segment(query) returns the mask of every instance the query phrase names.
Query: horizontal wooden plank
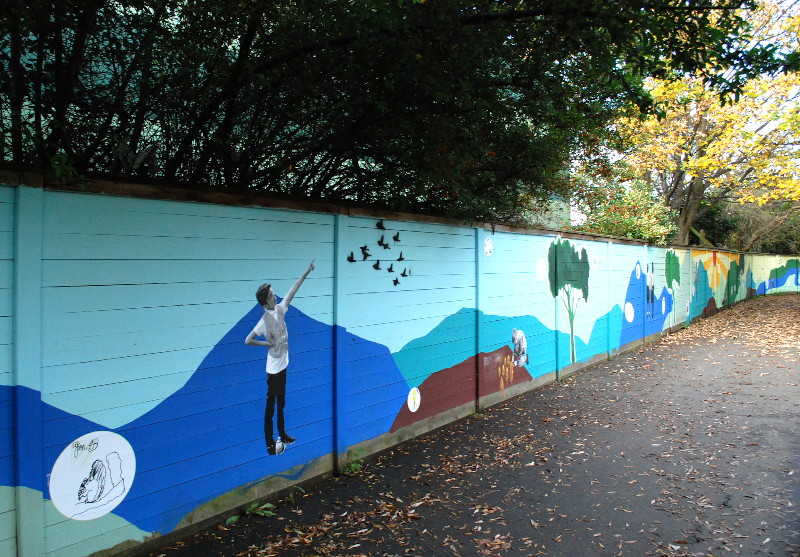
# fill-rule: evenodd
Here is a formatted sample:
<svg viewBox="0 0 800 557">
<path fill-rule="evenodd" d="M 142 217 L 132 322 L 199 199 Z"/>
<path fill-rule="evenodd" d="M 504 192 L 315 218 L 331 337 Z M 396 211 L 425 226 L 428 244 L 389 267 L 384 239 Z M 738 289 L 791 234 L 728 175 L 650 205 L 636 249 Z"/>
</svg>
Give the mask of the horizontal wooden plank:
<svg viewBox="0 0 800 557">
<path fill-rule="evenodd" d="M 186 259 L 172 264 L 158 260 L 94 260 L 90 265 L 80 260 L 48 260 L 43 262 L 43 286 L 48 287 L 183 283 L 188 285 L 199 282 L 253 281 L 259 284 L 268 280 L 274 283 L 279 293 L 287 290 L 306 268 L 313 255 L 302 254 L 301 258 L 296 253 L 294 259 L 281 261 L 279 265 L 267 258 L 233 259 L 214 261 L 201 258 L 201 251 L 196 259 Z M 304 283 L 303 292 L 311 290 L 330 292 L 332 272 L 332 263 L 321 256 L 315 262 L 317 269 Z M 316 280 L 328 284 L 309 288 Z M 280 287 L 281 281 L 286 286 Z"/>
<path fill-rule="evenodd" d="M 151 354 L 147 354 L 53 366 L 44 368 L 42 384 L 42 393 L 48 395 L 106 385 L 125 384 L 133 388 L 139 380 L 154 379 L 169 375 L 193 373 L 197 367 L 195 362 L 199 363 L 210 350 L 206 347 L 201 347 Z M 333 347 L 329 345 L 325 346 L 313 340 L 324 337 L 313 336 L 308 338 L 313 341 L 307 343 L 297 342 L 298 348 L 308 344 L 308 354 L 313 355 L 313 361 L 331 361 Z M 295 366 L 303 366 L 306 352 L 295 353 L 292 361 Z M 255 353 L 242 344 L 241 353 Z"/>
<path fill-rule="evenodd" d="M 401 241 L 405 241 L 404 233 L 420 233 L 430 236 L 438 235 L 451 236 L 460 236 L 474 241 L 474 228 L 437 223 L 419 222 L 407 220 L 396 220 L 366 217 L 346 217 L 345 222 L 345 235 L 363 236 L 370 233 L 377 235 L 401 232 Z M 380 220 L 384 230 L 377 227 Z"/>
<path fill-rule="evenodd" d="M 255 257 L 277 261 L 293 258 L 300 254 L 308 260 L 330 258 L 333 248 L 332 238 L 325 234 L 318 238 L 303 238 L 297 235 L 284 238 L 223 239 L 190 237 L 71 234 L 56 233 L 46 236 L 43 245 L 43 258 L 51 260 L 75 259 L 80 260 L 168 260 L 172 261 L 204 259 L 211 260 L 233 260 Z"/>
<path fill-rule="evenodd" d="M 3 540 L 0 540 L 0 555 L 5 555 L 12 556 L 17 555 L 17 549 L 16 536 Z"/>
<path fill-rule="evenodd" d="M 444 319 L 454 314 L 459 309 L 473 305 L 473 301 L 469 299 L 455 300 L 440 302 L 433 302 L 426 304 L 395 308 L 390 312 L 364 312 L 354 314 L 350 312 L 346 314 L 347 327 L 349 331 L 365 338 L 374 338 L 381 335 L 369 334 L 366 329 L 370 327 L 376 327 L 376 334 L 382 325 L 392 325 L 404 324 L 416 330 L 424 330 L 430 326 L 435 326 Z M 380 305 L 371 307 L 383 307 Z"/>
<path fill-rule="evenodd" d="M 344 311 L 348 324 L 359 324 L 360 320 L 350 320 L 350 314 L 359 313 L 358 308 L 375 308 L 379 307 L 383 309 L 382 316 L 385 322 L 409 319 L 415 316 L 421 317 L 433 314 L 439 314 L 438 307 L 452 307 L 455 303 L 467 308 L 475 305 L 475 291 L 468 283 L 450 287 L 436 287 L 435 282 L 431 281 L 430 288 L 415 288 L 411 292 L 395 289 L 389 291 L 355 292 L 347 294 L 348 303 Z"/>
<path fill-rule="evenodd" d="M 45 195 L 45 228 L 65 232 L 84 232 L 88 229 L 100 234 L 118 230 L 122 224 L 127 226 L 131 234 L 150 234 L 154 226 L 167 235 L 180 235 L 181 231 L 204 228 L 211 237 L 225 237 L 233 231 L 250 230 L 261 232 L 267 228 L 279 229 L 281 225 L 296 223 L 319 226 L 333 226 L 334 216 L 318 213 L 287 210 L 223 206 L 91 195 L 85 195 L 47 191 Z M 83 219 L 76 219 L 75 214 L 88 215 Z"/>
<path fill-rule="evenodd" d="M 252 308 L 239 303 L 217 303 L 219 304 L 185 305 L 175 307 L 146 307 L 75 313 L 50 314 L 45 311 L 42 327 L 44 332 L 51 334 L 57 333 L 66 339 L 76 339 L 108 334 L 125 333 L 134 334 L 144 331 L 182 331 L 194 326 L 217 325 L 231 327 Z"/>
<path fill-rule="evenodd" d="M 14 506 L 15 502 L 12 497 L 0 494 L 0 519 L 0 547 L 2 547 L 2 542 L 14 539 L 16 535 L 16 515 Z M 0 554 L 10 556 L 14 554 L 0 552 Z M 1 490 L 4 491 L 11 491 L 9 490 Z"/>
<path fill-rule="evenodd" d="M 11 260 L 0 258 L 0 291 L 6 291 L 6 295 L 10 295 L 10 291 L 13 285 L 13 261 Z"/>
<path fill-rule="evenodd" d="M 6 345 L 11 344 L 13 340 L 12 336 L 13 334 L 13 317 L 9 315 L 4 315 L 0 314 L 0 345 Z"/>
<path fill-rule="evenodd" d="M 383 275 L 396 276 L 403 280 L 399 275 L 404 271 L 412 277 L 435 276 L 453 277 L 458 276 L 475 277 L 475 262 L 465 257 L 461 260 L 443 259 L 431 254 L 427 260 L 416 258 L 412 255 L 403 254 L 404 261 L 397 261 L 398 253 L 391 257 L 382 257 L 383 254 L 373 255 L 368 260 L 362 260 L 360 252 L 356 252 L 354 256 L 357 260 L 344 266 L 342 276 L 347 282 L 341 286 L 349 289 L 356 287 L 365 274 L 369 276 L 379 276 Z M 393 274 L 388 271 L 389 267 L 393 267 Z M 374 269 L 378 262 L 380 270 Z M 351 285 L 351 281 L 356 284 Z"/>
<path fill-rule="evenodd" d="M 80 389 L 69 389 L 56 392 L 43 392 L 43 400 L 54 407 L 80 410 L 80 414 L 87 419 L 103 424 L 111 416 L 116 420 L 121 415 L 128 416 L 132 419 L 139 416 L 160 402 L 161 398 L 152 393 L 163 393 L 166 382 L 173 385 L 173 392 L 186 384 L 194 370 L 180 370 L 167 373 L 162 370 L 154 370 L 151 376 L 128 380 L 117 383 L 110 383 L 105 380 Z M 234 373 L 230 377 L 229 381 L 235 381 L 235 366 L 231 366 Z M 134 372 L 144 376 L 149 373 L 134 370 Z M 220 369 L 218 373 L 225 373 L 224 369 Z M 59 386 L 64 387 L 62 380 Z"/>
<path fill-rule="evenodd" d="M 257 281 L 231 280 L 223 282 L 196 281 L 192 283 L 119 284 L 82 286 L 52 287 L 42 289 L 42 303 L 49 311 L 57 314 L 159 307 L 178 307 L 182 306 L 227 303 L 239 303 L 252 306 L 256 304 L 255 294 L 257 287 L 268 278 L 264 277 Z M 296 300 L 313 298 L 319 300 L 314 306 L 321 306 L 326 297 L 331 312 L 333 308 L 332 282 L 311 275 L 296 296 Z M 0 314 L 2 314 L 2 298 L 4 290 L 0 288 Z M 9 290 L 4 292 L 10 297 Z M 278 291 L 279 295 L 286 293 Z"/>
<path fill-rule="evenodd" d="M 13 231 L 4 231 L 0 230 L 0 259 L 13 259 L 13 248 L 14 242 L 13 235 Z"/>
<path fill-rule="evenodd" d="M 217 325 L 200 325 L 175 329 L 168 335 L 156 327 L 149 331 L 108 333 L 104 335 L 98 330 L 80 337 L 54 337 L 43 350 L 42 363 L 47 368 L 63 365 L 158 354 L 186 350 L 197 349 L 209 352 L 221 342 L 221 338 L 230 329 L 231 324 L 226 323 L 221 327 Z M 329 327 L 321 324 L 317 329 L 291 332 L 291 346 L 293 351 L 309 347 L 319 350 L 328 348 L 331 342 L 332 332 Z M 254 349 L 244 347 L 244 338 L 255 322 L 243 328 L 239 338 L 234 339 L 231 344 L 238 345 L 244 351 L 249 351 Z"/>
<path fill-rule="evenodd" d="M 0 513 L 6 513 L 15 510 L 16 504 L 16 496 L 15 489 L 11 486 L 0 486 Z"/>
<path fill-rule="evenodd" d="M 140 380 L 155 379 L 169 375 L 186 375 L 195 372 L 195 366 L 190 364 L 201 360 L 208 351 L 204 349 L 190 349 L 158 354 L 137 356 L 53 367 L 44 369 L 42 381 L 42 395 L 49 397 L 57 393 L 76 391 L 92 387 L 113 386 L 124 383 L 127 388 L 135 388 Z M 87 406 L 91 402 L 87 399 Z"/>
<path fill-rule="evenodd" d="M 106 521 L 105 525 L 119 524 L 118 528 L 102 530 L 95 528 L 87 527 L 91 522 L 84 521 L 80 524 L 87 526 L 76 528 L 74 522 L 69 520 L 54 511 L 61 519 L 54 524 L 47 525 L 44 531 L 45 539 L 45 549 L 47 557 L 72 557 L 95 554 L 124 541 L 132 540 L 143 541 L 147 534 L 142 532 L 132 524 L 127 524 L 121 519 Z"/>
</svg>

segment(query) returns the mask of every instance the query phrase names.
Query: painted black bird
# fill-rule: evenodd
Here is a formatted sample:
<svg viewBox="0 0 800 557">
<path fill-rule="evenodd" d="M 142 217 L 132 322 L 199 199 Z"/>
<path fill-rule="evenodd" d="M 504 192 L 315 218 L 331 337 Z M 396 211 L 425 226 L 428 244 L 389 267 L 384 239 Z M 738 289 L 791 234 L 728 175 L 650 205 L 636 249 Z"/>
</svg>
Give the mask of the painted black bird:
<svg viewBox="0 0 800 557">
<path fill-rule="evenodd" d="M 369 256 L 370 258 L 370 254 L 368 250 L 368 246 L 366 245 L 360 247 L 362 253 L 363 259 L 361 260 L 366 260 Z"/>
<path fill-rule="evenodd" d="M 386 229 L 383 223 L 383 221 L 381 218 L 376 224 L 376 228 L 381 229 L 379 230 L 384 230 Z"/>
<path fill-rule="evenodd" d="M 394 286 L 400 285 L 399 284 L 399 279 L 397 278 L 396 277 L 393 281 Z"/>
<path fill-rule="evenodd" d="M 351 251 L 347 259 L 348 262 L 355 262 L 354 252 Z"/>
<path fill-rule="evenodd" d="M 408 275 L 405 268 L 404 269 L 400 276 L 405 277 L 409 276 Z"/>
<path fill-rule="evenodd" d="M 390 264 L 390 266 L 387 270 L 387 272 L 392 273 L 393 271 L 393 264 Z"/>
<path fill-rule="evenodd" d="M 380 246 L 384 247 L 387 245 L 384 239 L 384 238 L 383 234 L 378 241 L 377 244 Z"/>
<path fill-rule="evenodd" d="M 403 257 L 403 253 L 401 250 L 400 255 L 397 260 L 398 261 L 402 261 L 406 258 Z"/>
<path fill-rule="evenodd" d="M 379 270 L 381 269 L 380 264 L 380 260 L 377 260 L 373 267 L 375 270 Z"/>
<path fill-rule="evenodd" d="M 397 243 L 398 242 L 400 241 L 400 233 L 398 232 L 397 234 L 393 236 L 393 241 Z"/>
</svg>

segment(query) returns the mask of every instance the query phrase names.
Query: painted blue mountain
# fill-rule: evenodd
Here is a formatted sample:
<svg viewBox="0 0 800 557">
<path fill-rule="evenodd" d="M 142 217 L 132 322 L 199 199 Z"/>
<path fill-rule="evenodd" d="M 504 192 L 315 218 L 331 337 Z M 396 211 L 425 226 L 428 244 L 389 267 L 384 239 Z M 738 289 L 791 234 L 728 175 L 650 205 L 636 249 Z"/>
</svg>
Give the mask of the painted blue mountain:
<svg viewBox="0 0 800 557">
<path fill-rule="evenodd" d="M 756 293 L 760 295 L 766 293 L 770 290 L 782 287 L 791 284 L 790 278 L 794 276 L 794 286 L 800 285 L 800 271 L 798 267 L 800 264 L 800 259 L 791 259 L 783 265 L 777 268 L 771 270 L 769 278 L 758 286 Z"/>
<path fill-rule="evenodd" d="M 113 512 L 144 531 L 169 533 L 187 514 L 216 497 L 289 469 L 299 479 L 307 463 L 333 452 L 333 392 L 332 369 L 334 328 L 315 320 L 290 307 L 286 317 L 291 336 L 286 415 L 287 430 L 299 441 L 280 456 L 267 456 L 263 428 L 266 350 L 245 346 L 243 340 L 264 311 L 257 305 L 218 342 L 184 386 L 149 412 L 114 431 L 128 440 L 136 455 L 137 472 L 130 493 Z M 41 475 L 34 467 L 20 469 L 18 482 L 14 479 L 12 446 L 8 430 L 0 466 L 0 484 L 21 485 L 41 492 L 49 499 L 46 477 L 62 450 L 74 439 L 106 427 L 40 402 L 39 393 L 23 387 L 0 387 L 0 415 L 11 416 L 14 396 L 29 407 L 42 404 L 44 447 Z M 387 347 L 352 336 L 340 327 L 337 333 L 358 344 L 360 349 L 382 373 L 358 378 L 361 388 L 392 402 L 399 409 L 408 391 Z M 366 427 L 349 426 L 347 443 L 352 445 L 389 430 L 396 414 L 379 419 L 370 416 Z M 25 444 L 21 462 L 38 462 L 38 443 Z M 19 435 L 26 436 L 24 423 Z"/>
<path fill-rule="evenodd" d="M 664 286 L 657 297 L 654 291 L 648 295 L 647 288 L 647 274 L 641 270 L 641 266 L 637 261 L 637 266 L 631 273 L 625 298 L 626 306 L 630 304 L 629 308 L 620 315 L 621 327 L 618 346 L 623 346 L 629 343 L 663 331 L 665 320 L 673 308 L 673 298 Z"/>
</svg>

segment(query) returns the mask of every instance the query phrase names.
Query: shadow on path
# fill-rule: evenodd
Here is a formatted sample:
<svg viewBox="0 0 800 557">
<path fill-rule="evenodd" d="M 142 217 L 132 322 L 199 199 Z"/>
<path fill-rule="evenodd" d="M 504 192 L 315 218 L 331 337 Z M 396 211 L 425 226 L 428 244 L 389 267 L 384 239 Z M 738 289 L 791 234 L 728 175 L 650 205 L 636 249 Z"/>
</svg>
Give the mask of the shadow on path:
<svg viewBox="0 0 800 557">
<path fill-rule="evenodd" d="M 355 556 L 429 556 L 520 555 L 575 556 L 800 555 L 800 295 L 769 296 L 740 304 L 649 346 L 588 369 L 564 383 L 551 385 L 399 446 L 370 461 L 354 474 L 322 481 L 276 504 L 274 517 L 244 515 L 234 524 L 222 524 L 150 555 Z"/>
</svg>

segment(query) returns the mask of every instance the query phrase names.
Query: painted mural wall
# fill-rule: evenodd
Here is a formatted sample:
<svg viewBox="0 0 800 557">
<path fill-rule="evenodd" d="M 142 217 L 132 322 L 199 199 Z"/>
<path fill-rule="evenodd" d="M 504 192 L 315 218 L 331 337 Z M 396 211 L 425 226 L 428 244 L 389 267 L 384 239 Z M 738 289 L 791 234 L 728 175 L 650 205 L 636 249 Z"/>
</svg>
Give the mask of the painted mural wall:
<svg viewBox="0 0 800 557">
<path fill-rule="evenodd" d="M 798 258 L 683 249 L 662 249 L 634 243 L 446 225 L 333 214 L 140 199 L 0 186 L 0 509 L 0 554 L 77 556 L 126 547 L 188 526 L 376 451 L 577 370 L 582 366 L 752 295 L 798 291 Z"/>
<path fill-rule="evenodd" d="M 15 189 L 0 186 L 0 394 L 0 555 L 14 555 L 16 551 L 16 508 L 14 464 L 14 448 L 12 397 L 14 378 L 12 371 L 13 351 L 13 261 L 14 245 L 13 234 L 15 226 L 14 213 Z"/>
</svg>

